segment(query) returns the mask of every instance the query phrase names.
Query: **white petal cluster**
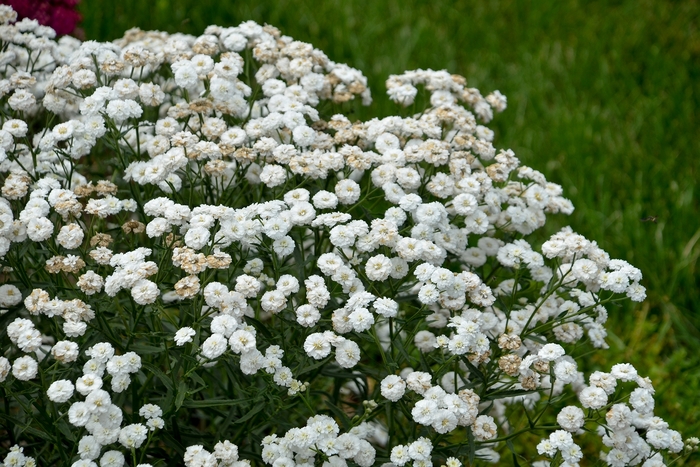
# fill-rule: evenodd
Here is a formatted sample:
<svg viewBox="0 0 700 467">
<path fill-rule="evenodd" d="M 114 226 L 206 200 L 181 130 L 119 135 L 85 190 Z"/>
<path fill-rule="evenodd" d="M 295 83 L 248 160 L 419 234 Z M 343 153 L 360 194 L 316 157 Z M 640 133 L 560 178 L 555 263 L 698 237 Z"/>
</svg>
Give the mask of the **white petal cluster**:
<svg viewBox="0 0 700 467">
<path fill-rule="evenodd" d="M 285 433 L 283 437 L 269 436 L 263 440 L 263 450 L 262 457 L 264 462 L 270 465 L 314 465 L 318 455 L 323 455 L 328 459 L 329 465 L 347 465 L 346 461 L 352 461 L 360 466 L 367 467 L 374 465 L 375 455 L 375 449 L 367 440 L 373 436 L 374 429 L 369 425 L 364 423 L 353 428 L 348 432 L 340 434 L 340 429 L 337 423 L 330 417 L 323 415 L 317 415 L 308 419 L 306 425 L 301 428 L 293 428 Z"/>
</svg>

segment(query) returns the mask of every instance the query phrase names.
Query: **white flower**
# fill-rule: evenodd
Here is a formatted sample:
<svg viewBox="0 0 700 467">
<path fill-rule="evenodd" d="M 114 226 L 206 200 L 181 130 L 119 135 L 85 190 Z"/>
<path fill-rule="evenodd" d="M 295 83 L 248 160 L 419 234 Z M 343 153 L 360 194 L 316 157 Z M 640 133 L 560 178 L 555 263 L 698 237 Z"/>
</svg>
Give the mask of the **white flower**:
<svg viewBox="0 0 700 467">
<path fill-rule="evenodd" d="M 288 387 L 292 384 L 293 376 L 290 369 L 286 367 L 282 366 L 275 370 L 273 380 L 279 385 L 284 387 Z"/>
<path fill-rule="evenodd" d="M 158 417 L 154 417 L 147 420 L 146 425 L 148 427 L 149 431 L 154 431 L 157 429 L 163 429 L 165 425 L 164 421 L 162 418 Z"/>
<path fill-rule="evenodd" d="M 162 409 L 158 406 L 154 404 L 144 404 L 139 410 L 139 415 L 143 417 L 148 419 L 156 417 L 162 417 Z"/>
<path fill-rule="evenodd" d="M 602 388 L 607 395 L 611 395 L 615 390 L 617 383 L 617 381 L 611 374 L 597 371 L 590 374 L 589 381 L 590 385 Z"/>
<path fill-rule="evenodd" d="M 27 123 L 22 120 L 18 119 L 9 119 L 5 121 L 2 127 L 2 130 L 6 131 L 15 137 L 22 137 L 26 136 L 28 129 Z"/>
<path fill-rule="evenodd" d="M 68 380 L 59 380 L 52 383 L 49 387 L 47 391 L 47 397 L 52 401 L 58 403 L 62 403 L 68 401 L 72 396 L 75 388 L 72 382 Z"/>
<path fill-rule="evenodd" d="M 241 354 L 240 361 L 240 366 L 241 370 L 244 374 L 249 375 L 255 374 L 258 370 L 262 368 L 264 363 L 265 357 L 256 349 Z"/>
<path fill-rule="evenodd" d="M 93 295 L 101 291 L 103 287 L 104 283 L 104 279 L 99 275 L 93 271 L 88 271 L 79 277 L 77 284 L 81 291 L 88 295 Z"/>
<path fill-rule="evenodd" d="M 32 357 L 28 356 L 24 356 L 16 359 L 13 364 L 12 369 L 12 373 L 14 377 L 21 381 L 28 381 L 36 377 L 38 372 L 38 365 L 36 361 Z"/>
<path fill-rule="evenodd" d="M 549 439 L 544 439 L 536 446 L 537 452 L 541 455 L 546 455 L 550 457 L 554 457 L 556 455 L 557 449 L 552 443 Z"/>
<path fill-rule="evenodd" d="M 230 336 L 229 343 L 231 348 L 233 352 L 239 354 L 248 352 L 254 349 L 256 344 L 256 340 L 255 336 L 251 333 L 245 330 L 237 330 Z"/>
<path fill-rule="evenodd" d="M 583 410 L 575 406 L 567 406 L 558 413 L 557 418 L 557 422 L 561 427 L 570 432 L 576 432 L 584 425 L 585 419 Z"/>
<path fill-rule="evenodd" d="M 306 338 L 303 346 L 307 355 L 315 359 L 322 359 L 328 356 L 331 351 L 331 345 L 330 343 L 323 333 L 313 333 Z"/>
<path fill-rule="evenodd" d="M 211 332 L 221 334 L 228 339 L 234 332 L 238 328 L 239 324 L 237 320 L 233 316 L 226 314 L 222 314 L 214 317 L 210 326 Z"/>
<path fill-rule="evenodd" d="M 272 164 L 266 164 L 263 168 L 260 174 L 260 179 L 262 183 L 271 188 L 281 185 L 285 182 L 287 177 L 284 167 L 278 165 Z"/>
<path fill-rule="evenodd" d="M 84 235 L 83 231 L 78 224 L 68 224 L 63 226 L 56 236 L 56 242 L 64 248 L 71 250 L 79 247 L 83 240 Z"/>
<path fill-rule="evenodd" d="M 128 449 L 134 448 L 138 449 L 146 439 L 148 435 L 148 429 L 143 425 L 139 423 L 128 425 L 122 428 L 119 434 L 119 442 Z"/>
<path fill-rule="evenodd" d="M 424 394 L 431 386 L 431 378 L 430 373 L 413 371 L 405 378 L 408 388 L 419 394 Z"/>
<path fill-rule="evenodd" d="M 22 295 L 20 291 L 16 286 L 9 284 L 0 285 L 0 308 L 8 308 L 16 305 L 22 301 Z"/>
<path fill-rule="evenodd" d="M 165 94 L 159 85 L 154 83 L 141 83 L 138 92 L 138 96 L 141 101 L 144 105 L 151 106 L 157 106 L 161 104 L 165 98 Z"/>
<path fill-rule="evenodd" d="M 92 413 L 106 413 L 111 405 L 111 398 L 108 392 L 101 389 L 96 389 L 98 390 L 91 391 L 87 396 L 85 400 L 86 409 Z"/>
<path fill-rule="evenodd" d="M 75 426 L 84 426 L 88 421 L 90 417 L 91 412 L 86 402 L 76 402 L 71 405 L 68 412 L 69 422 Z"/>
<path fill-rule="evenodd" d="M 344 264 L 342 259 L 338 255 L 334 253 L 325 253 L 320 255 L 317 261 L 317 265 L 323 274 L 330 276 L 336 273 L 340 267 Z"/>
<path fill-rule="evenodd" d="M 449 269 L 439 267 L 434 270 L 430 277 L 430 281 L 440 290 L 445 290 L 452 286 L 454 282 L 454 274 Z"/>
<path fill-rule="evenodd" d="M 409 445 L 408 449 L 408 453 L 411 459 L 418 461 L 429 460 L 433 447 L 431 442 L 428 438 L 421 437 Z"/>
<path fill-rule="evenodd" d="M 360 186 L 354 181 L 350 179 L 345 179 L 339 181 L 335 186 L 335 193 L 338 199 L 341 204 L 352 204 L 356 203 L 359 199 L 361 193 Z"/>
<path fill-rule="evenodd" d="M 336 361 L 342 368 L 353 368 L 359 361 L 361 356 L 359 346 L 353 341 L 346 339 L 335 345 Z"/>
<path fill-rule="evenodd" d="M 141 279 L 135 283 L 131 290 L 131 294 L 135 302 L 140 305 L 146 305 L 155 302 L 160 293 L 157 285 L 153 282 L 146 279 Z"/>
<path fill-rule="evenodd" d="M 456 195 L 452 202 L 454 210 L 457 214 L 465 216 L 472 214 L 476 211 L 478 202 L 475 196 L 471 194 L 467 193 L 463 193 Z"/>
<path fill-rule="evenodd" d="M 641 285 L 637 282 L 633 282 L 635 283 L 630 284 L 626 291 L 626 295 L 633 301 L 637 302 L 641 302 L 645 300 L 646 296 L 646 289 Z"/>
<path fill-rule="evenodd" d="M 106 451 L 100 459 L 100 467 L 123 467 L 126 461 L 123 454 L 118 451 Z"/>
<path fill-rule="evenodd" d="M 399 400 L 403 397 L 406 388 L 406 384 L 403 379 L 399 376 L 395 375 L 389 375 L 383 379 L 381 383 L 381 394 L 390 401 L 395 402 Z"/>
<path fill-rule="evenodd" d="M 602 389 L 598 387 L 588 386 L 582 390 L 579 394 L 579 399 L 581 403 L 584 408 L 590 408 L 595 410 L 599 409 L 603 407 L 607 404 L 608 400 L 606 392 Z"/>
<path fill-rule="evenodd" d="M 78 344 L 74 342 L 70 341 L 59 341 L 52 347 L 51 352 L 52 356 L 58 361 L 62 363 L 69 363 L 77 360 L 79 355 L 79 351 Z"/>
<path fill-rule="evenodd" d="M 240 293 L 246 298 L 251 298 L 256 296 L 261 288 L 261 284 L 259 280 L 254 277 L 246 274 L 244 274 L 237 277 L 236 280 L 235 291 Z"/>
<path fill-rule="evenodd" d="M 398 313 L 398 304 L 395 300 L 388 298 L 381 297 L 374 301 L 373 305 L 375 312 L 381 316 L 388 318 L 395 317 Z"/>
<path fill-rule="evenodd" d="M 8 103 L 13 110 L 20 111 L 28 111 L 36 104 L 36 99 L 33 94 L 25 89 L 17 89 L 8 100 Z"/>
<path fill-rule="evenodd" d="M 429 280 L 433 272 L 435 271 L 436 267 L 429 263 L 422 263 L 416 267 L 414 274 L 419 281 L 425 281 Z"/>
<path fill-rule="evenodd" d="M 560 449 L 562 456 L 567 463 L 572 464 L 576 463 L 583 458 L 583 454 L 581 448 L 577 445 L 573 443 L 564 447 Z"/>
<path fill-rule="evenodd" d="M 81 377 L 76 380 L 75 387 L 78 392 L 83 395 L 86 395 L 93 391 L 101 388 L 103 384 L 102 378 L 96 374 L 92 373 L 87 373 Z"/>
<path fill-rule="evenodd" d="M 0 383 L 5 381 L 5 380 L 11 369 L 11 367 L 8 359 L 0 356 Z"/>
<path fill-rule="evenodd" d="M 561 345 L 553 343 L 548 343 L 543 346 L 538 352 L 538 356 L 545 361 L 549 362 L 554 361 L 566 353 Z"/>
<path fill-rule="evenodd" d="M 53 233 L 53 223 L 46 217 L 31 218 L 27 223 L 27 234 L 32 241 L 37 242 L 47 240 Z"/>
<path fill-rule="evenodd" d="M 203 227 L 196 227 L 188 230 L 185 236 L 185 242 L 187 246 L 195 250 L 200 250 L 209 243 L 210 233 L 208 229 Z"/>
<path fill-rule="evenodd" d="M 316 214 L 312 204 L 306 201 L 296 201 L 293 205 L 290 210 L 290 219 L 293 224 L 298 225 L 305 225 L 310 223 L 314 219 Z"/>
<path fill-rule="evenodd" d="M 295 127 L 292 133 L 294 141 L 296 144 L 302 147 L 307 147 L 313 144 L 316 138 L 316 134 L 313 129 L 305 125 L 300 125 Z"/>
<path fill-rule="evenodd" d="M 427 283 L 422 285 L 419 291 L 418 298 L 421 303 L 428 305 L 436 302 L 439 298 L 439 291 L 435 285 L 431 283 Z"/>
<path fill-rule="evenodd" d="M 290 275 L 282 275 L 278 281 L 276 285 L 278 290 L 279 290 L 285 294 L 286 297 L 293 293 L 297 293 L 299 290 L 299 281 L 294 277 Z"/>
<path fill-rule="evenodd" d="M 575 381 L 578 377 L 577 366 L 575 362 L 567 360 L 563 360 L 556 363 L 554 367 L 554 374 L 558 382 L 565 384 L 571 383 Z"/>
<path fill-rule="evenodd" d="M 380 254 L 369 259 L 366 264 L 365 271 L 369 280 L 376 281 L 382 281 L 387 279 L 391 271 L 391 262 L 389 258 Z"/>
<path fill-rule="evenodd" d="M 422 352 L 429 352 L 435 349 L 437 345 L 437 341 L 436 336 L 431 332 L 426 330 L 422 330 L 415 334 L 414 341 L 414 345 Z"/>
<path fill-rule="evenodd" d="M 174 71 L 174 76 L 176 84 L 182 88 L 191 89 L 196 87 L 199 81 L 197 71 L 190 61 L 180 61 L 173 64 L 172 67 Z"/>
<path fill-rule="evenodd" d="M 270 313 L 278 313 L 287 306 L 287 300 L 285 296 L 281 291 L 277 290 L 272 290 L 264 293 L 260 300 L 260 304 L 263 310 Z"/>
<path fill-rule="evenodd" d="M 273 242 L 273 248 L 275 252 L 281 257 L 285 257 L 293 253 L 295 245 L 294 240 L 289 236 L 285 236 L 279 239 L 278 239 Z"/>
<path fill-rule="evenodd" d="M 97 442 L 94 436 L 88 435 L 84 435 L 80 440 L 78 447 L 78 453 L 83 460 L 91 460 L 96 459 L 99 455 L 101 449 L 101 445 Z"/>
<path fill-rule="evenodd" d="M 610 374 L 615 378 L 622 381 L 636 381 L 638 374 L 635 368 L 631 364 L 625 363 L 620 363 L 622 364 L 617 364 L 612 367 Z"/>
<path fill-rule="evenodd" d="M 94 345 L 85 351 L 86 355 L 96 360 L 101 363 L 106 363 L 113 357 L 115 353 L 114 349 L 111 344 L 106 342 L 102 342 Z"/>
<path fill-rule="evenodd" d="M 640 388 L 636 388 L 630 395 L 630 403 L 638 413 L 645 414 L 652 413 L 654 408 L 655 402 L 652 393 L 648 389 Z"/>
<path fill-rule="evenodd" d="M 301 325 L 305 327 L 310 327 L 315 325 L 321 317 L 320 312 L 316 308 L 309 304 L 305 304 L 296 308 L 295 312 L 297 317 L 297 322 Z"/>
<path fill-rule="evenodd" d="M 115 123 L 120 124 L 130 118 L 139 118 L 142 114 L 143 111 L 140 105 L 135 101 L 131 99 L 116 99 L 111 101 L 110 101 L 106 108 L 106 112 L 109 117 L 115 121 Z"/>
<path fill-rule="evenodd" d="M 439 409 L 433 418 L 431 425 L 436 432 L 442 434 L 450 432 L 456 428 L 458 423 L 458 420 L 456 416 L 452 411 L 445 409 Z"/>
<path fill-rule="evenodd" d="M 288 191 L 283 197 L 284 201 L 287 205 L 291 206 L 297 203 L 304 202 L 308 202 L 310 198 L 310 194 L 308 190 L 303 188 L 299 188 Z"/>
<path fill-rule="evenodd" d="M 373 315 L 365 308 L 360 307 L 351 312 L 348 316 L 348 319 L 352 325 L 354 331 L 358 332 L 362 332 L 367 330 L 371 328 L 375 321 Z"/>
<path fill-rule="evenodd" d="M 408 447 L 404 445 L 398 445 L 393 447 L 391 452 L 390 459 L 392 463 L 398 466 L 402 466 L 412 459 L 410 458 L 408 451 Z"/>
<path fill-rule="evenodd" d="M 318 209 L 335 209 L 338 203 L 338 199 L 335 194 L 324 190 L 321 190 L 314 195 L 312 199 L 313 205 Z"/>
<path fill-rule="evenodd" d="M 204 357 L 208 359 L 215 359 L 222 355 L 226 351 L 227 345 L 227 339 L 223 335 L 215 333 L 205 340 L 201 348 L 201 352 Z"/>
<path fill-rule="evenodd" d="M 482 415 L 478 417 L 474 423 L 473 427 L 473 431 L 474 435 L 477 440 L 483 441 L 495 438 L 497 434 L 497 427 L 492 416 Z"/>
</svg>

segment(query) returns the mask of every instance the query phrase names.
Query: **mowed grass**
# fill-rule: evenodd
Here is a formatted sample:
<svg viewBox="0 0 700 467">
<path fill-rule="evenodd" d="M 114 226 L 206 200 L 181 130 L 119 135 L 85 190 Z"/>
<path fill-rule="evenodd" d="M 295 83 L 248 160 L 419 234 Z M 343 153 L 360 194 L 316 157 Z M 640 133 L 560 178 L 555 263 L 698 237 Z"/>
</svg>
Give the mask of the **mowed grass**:
<svg viewBox="0 0 700 467">
<path fill-rule="evenodd" d="M 361 69 L 369 78 L 376 102 L 368 109 L 356 109 L 355 118 L 392 115 L 399 111 L 385 96 L 384 80 L 391 74 L 418 68 L 446 69 L 461 75 L 485 94 L 497 88 L 509 97 L 508 110 L 495 118 L 496 146 L 512 148 L 524 164 L 542 171 L 548 179 L 562 185 L 577 209 L 572 216 L 551 219 L 545 236 L 566 225 L 598 243 L 614 257 L 627 260 L 642 270 L 649 298 L 643 303 L 610 310 L 610 350 L 594 358 L 587 367 L 608 370 L 613 363 L 628 361 L 653 380 L 657 390 L 657 412 L 687 437 L 700 435 L 700 411 L 696 402 L 700 386 L 700 293 L 696 271 L 700 249 L 700 209 L 696 182 L 700 165 L 698 110 L 700 106 L 700 3 L 635 0 L 581 2 L 566 0 L 554 2 L 516 1 L 433 1 L 405 0 L 367 1 L 337 0 L 286 2 L 187 0 L 122 0 L 118 2 L 83 0 L 80 7 L 85 19 L 82 26 L 88 39 L 108 40 L 119 37 L 130 27 L 200 34 L 208 24 L 231 26 L 249 19 L 278 26 L 283 33 L 323 49 L 331 59 Z M 658 218 L 656 222 L 642 222 L 648 215 Z"/>
</svg>

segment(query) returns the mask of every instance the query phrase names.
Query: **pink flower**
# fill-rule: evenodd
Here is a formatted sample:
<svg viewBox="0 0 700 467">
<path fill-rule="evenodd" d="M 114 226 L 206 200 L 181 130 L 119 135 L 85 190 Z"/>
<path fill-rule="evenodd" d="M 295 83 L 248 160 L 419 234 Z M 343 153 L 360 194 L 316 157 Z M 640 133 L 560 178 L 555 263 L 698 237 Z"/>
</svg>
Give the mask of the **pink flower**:
<svg viewBox="0 0 700 467">
<path fill-rule="evenodd" d="M 0 3 L 10 5 L 18 14 L 18 19 L 28 18 L 37 20 L 40 24 L 51 27 L 60 35 L 69 34 L 74 31 L 78 22 L 82 19 L 80 14 L 75 10 L 79 0 L 0 0 Z"/>
</svg>

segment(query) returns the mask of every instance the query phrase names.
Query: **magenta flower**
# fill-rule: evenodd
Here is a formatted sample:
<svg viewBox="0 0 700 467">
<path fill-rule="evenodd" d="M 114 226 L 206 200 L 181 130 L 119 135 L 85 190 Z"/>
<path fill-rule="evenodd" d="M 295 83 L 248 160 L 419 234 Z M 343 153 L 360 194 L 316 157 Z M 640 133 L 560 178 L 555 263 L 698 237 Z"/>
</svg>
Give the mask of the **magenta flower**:
<svg viewBox="0 0 700 467">
<path fill-rule="evenodd" d="M 72 33 L 75 29 L 77 24 L 81 19 L 80 14 L 75 9 L 80 0 L 0 0 L 0 3 L 10 5 L 18 14 L 18 19 L 26 18 L 35 19 L 41 24 L 52 28 L 60 35 Z"/>
</svg>

